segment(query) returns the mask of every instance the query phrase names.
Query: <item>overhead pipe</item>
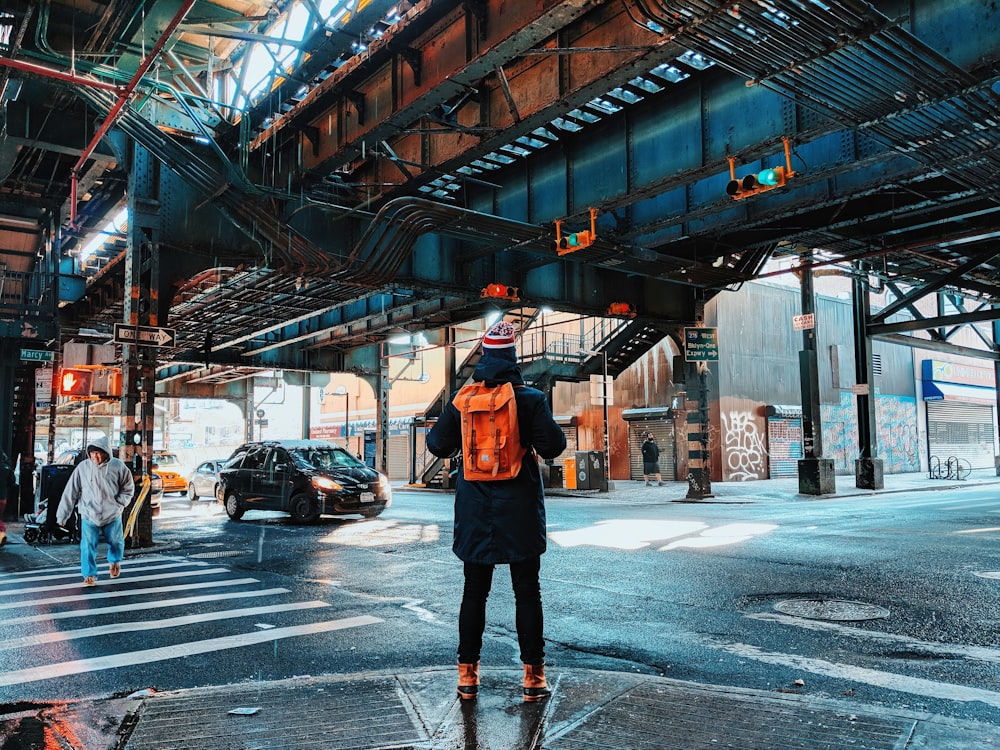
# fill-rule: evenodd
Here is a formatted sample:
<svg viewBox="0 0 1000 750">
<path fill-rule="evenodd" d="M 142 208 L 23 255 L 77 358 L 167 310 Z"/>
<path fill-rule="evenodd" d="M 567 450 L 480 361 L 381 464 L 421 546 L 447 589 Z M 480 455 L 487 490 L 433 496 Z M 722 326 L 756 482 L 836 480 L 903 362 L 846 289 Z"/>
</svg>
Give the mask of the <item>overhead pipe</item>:
<svg viewBox="0 0 1000 750">
<path fill-rule="evenodd" d="M 121 86 L 83 77 L 44 66 L 12 58 L 0 57 L 0 65 L 12 68 L 29 73 L 51 78 L 74 84 L 78 84 L 110 91 L 117 93 L 121 91 Z"/>
<path fill-rule="evenodd" d="M 118 99 L 89 143 L 82 152 L 71 172 L 71 191 L 70 226 L 75 225 L 78 184 L 80 173 L 84 165 L 99 143 L 113 125 L 119 114 L 145 74 L 159 55 L 166 43 L 194 5 L 195 0 L 184 0 L 174 17 L 167 25 L 145 59 L 141 61 L 134 75 L 121 91 Z"/>
</svg>

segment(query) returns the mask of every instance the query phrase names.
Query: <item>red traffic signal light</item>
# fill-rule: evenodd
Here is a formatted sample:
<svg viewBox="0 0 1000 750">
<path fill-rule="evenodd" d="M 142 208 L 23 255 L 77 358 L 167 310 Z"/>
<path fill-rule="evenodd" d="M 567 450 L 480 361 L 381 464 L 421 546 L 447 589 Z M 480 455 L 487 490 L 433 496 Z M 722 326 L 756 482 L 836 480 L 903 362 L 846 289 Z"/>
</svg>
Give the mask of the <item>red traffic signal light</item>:
<svg viewBox="0 0 1000 750">
<path fill-rule="evenodd" d="M 61 372 L 59 382 L 59 393 L 64 396 L 87 397 L 91 397 L 91 390 L 93 379 L 93 371 L 85 369 L 78 369 L 64 368 Z"/>
<path fill-rule="evenodd" d="M 514 301 L 519 301 L 519 288 L 497 283 L 491 283 L 481 290 L 481 297 L 488 298 L 504 299 Z"/>
<path fill-rule="evenodd" d="M 636 310 L 632 304 L 623 302 L 612 302 L 607 309 L 607 315 L 611 316 L 636 317 Z"/>
</svg>

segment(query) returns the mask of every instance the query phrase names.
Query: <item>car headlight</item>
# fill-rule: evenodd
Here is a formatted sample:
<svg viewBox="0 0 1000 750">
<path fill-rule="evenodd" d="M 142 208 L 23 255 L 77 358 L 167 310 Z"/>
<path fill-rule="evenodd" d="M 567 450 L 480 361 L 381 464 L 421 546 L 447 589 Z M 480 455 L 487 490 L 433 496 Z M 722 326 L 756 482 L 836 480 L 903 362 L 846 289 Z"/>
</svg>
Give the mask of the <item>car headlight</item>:
<svg viewBox="0 0 1000 750">
<path fill-rule="evenodd" d="M 379 474 L 378 482 L 380 489 L 387 497 L 391 497 L 392 490 L 390 482 L 387 476 Z"/>
<path fill-rule="evenodd" d="M 324 491 L 339 491 L 343 489 L 342 485 L 333 480 L 328 477 L 313 477 L 312 482 L 313 486 Z"/>
</svg>

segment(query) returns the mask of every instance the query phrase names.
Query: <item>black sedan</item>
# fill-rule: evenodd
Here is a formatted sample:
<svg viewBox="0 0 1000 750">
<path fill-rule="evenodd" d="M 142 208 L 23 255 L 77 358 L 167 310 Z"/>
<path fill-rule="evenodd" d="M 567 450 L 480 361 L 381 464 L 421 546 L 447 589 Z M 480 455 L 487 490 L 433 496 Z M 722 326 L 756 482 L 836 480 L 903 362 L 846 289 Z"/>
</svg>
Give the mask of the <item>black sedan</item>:
<svg viewBox="0 0 1000 750">
<path fill-rule="evenodd" d="M 391 505 L 392 493 L 388 479 L 342 448 L 323 441 L 313 440 L 289 440 L 248 443 L 238 448 L 220 472 L 223 504 L 230 519 L 239 520 L 248 509 L 285 511 L 298 523 L 312 523 L 322 515 L 346 515 L 357 514 L 375 518 Z"/>
</svg>

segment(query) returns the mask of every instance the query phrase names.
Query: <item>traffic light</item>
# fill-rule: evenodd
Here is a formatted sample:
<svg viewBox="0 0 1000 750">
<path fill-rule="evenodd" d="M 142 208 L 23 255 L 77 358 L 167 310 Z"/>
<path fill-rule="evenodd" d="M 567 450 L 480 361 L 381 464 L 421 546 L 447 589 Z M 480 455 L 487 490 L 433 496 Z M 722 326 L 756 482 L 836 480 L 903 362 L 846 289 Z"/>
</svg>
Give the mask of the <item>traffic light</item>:
<svg viewBox="0 0 1000 750">
<path fill-rule="evenodd" d="M 89 398 L 91 395 L 91 388 L 93 380 L 93 370 L 65 368 L 61 370 L 59 382 L 59 394 L 65 396 L 72 396 L 82 398 Z"/>
<path fill-rule="evenodd" d="M 740 179 L 731 179 L 727 185 L 726 192 L 736 200 L 746 197 L 750 194 L 754 194 L 785 185 L 787 180 L 785 167 L 778 166 L 773 168 L 767 168 L 755 174 L 749 174 Z"/>
<path fill-rule="evenodd" d="M 503 299 L 513 301 L 519 301 L 519 288 L 497 283 L 491 283 L 481 290 L 481 298 L 488 298 Z"/>
<path fill-rule="evenodd" d="M 750 174 L 738 179 L 735 173 L 735 160 L 733 156 L 728 156 L 731 178 L 726 187 L 726 193 L 735 200 L 738 200 L 785 185 L 788 179 L 796 176 L 791 167 L 790 154 L 790 144 L 787 137 L 783 139 L 786 165 L 766 168 L 758 172 Z"/>
<path fill-rule="evenodd" d="M 637 313 L 634 306 L 629 303 L 621 302 L 612 302 L 609 306 L 606 314 L 610 316 L 617 316 L 635 318 Z"/>
<path fill-rule="evenodd" d="M 555 224 L 556 228 L 556 251 L 559 256 L 564 255 L 584 248 L 590 245 L 597 239 L 595 222 L 596 216 L 596 208 L 589 209 L 590 221 L 590 230 L 566 234 L 562 234 L 561 229 L 562 220 L 556 220 Z"/>
</svg>

